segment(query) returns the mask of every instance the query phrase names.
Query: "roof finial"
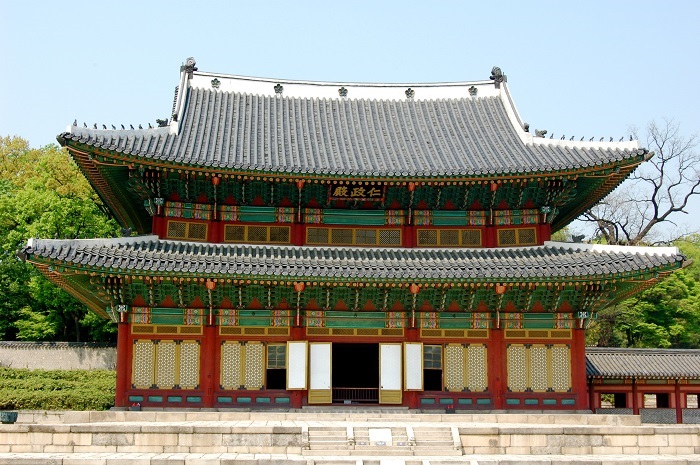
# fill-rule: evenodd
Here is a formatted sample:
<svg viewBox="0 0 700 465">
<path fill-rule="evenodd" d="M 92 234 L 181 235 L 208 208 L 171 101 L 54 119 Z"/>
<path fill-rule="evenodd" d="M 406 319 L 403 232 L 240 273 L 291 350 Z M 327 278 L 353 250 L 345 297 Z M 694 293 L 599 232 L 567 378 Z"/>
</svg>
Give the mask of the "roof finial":
<svg viewBox="0 0 700 465">
<path fill-rule="evenodd" d="M 535 129 L 535 137 L 538 137 L 542 138 L 547 134 L 547 130 L 539 130 Z"/>
<path fill-rule="evenodd" d="M 197 71 L 196 62 L 195 58 L 193 57 L 188 57 L 186 61 L 183 69 L 187 74 L 189 78 L 192 78 L 193 71 Z"/>
<path fill-rule="evenodd" d="M 504 82 L 507 82 L 507 75 L 503 74 L 500 68 L 496 66 L 494 66 L 491 71 L 491 74 L 490 79 L 493 80 L 496 88 L 500 88 L 500 84 Z"/>
</svg>

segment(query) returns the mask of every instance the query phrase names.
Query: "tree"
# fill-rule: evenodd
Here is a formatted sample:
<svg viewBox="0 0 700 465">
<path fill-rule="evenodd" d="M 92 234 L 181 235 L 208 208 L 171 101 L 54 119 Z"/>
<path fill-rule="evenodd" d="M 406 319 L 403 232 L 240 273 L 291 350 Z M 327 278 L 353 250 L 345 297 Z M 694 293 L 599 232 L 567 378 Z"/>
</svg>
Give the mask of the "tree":
<svg viewBox="0 0 700 465">
<path fill-rule="evenodd" d="M 690 266 L 675 272 L 653 287 L 633 297 L 599 312 L 598 319 L 589 330 L 587 337 L 587 344 L 609 347 L 647 347 L 700 348 L 700 235 L 694 235 L 675 243 L 684 255 L 693 262 Z"/>
<path fill-rule="evenodd" d="M 623 185 L 585 213 L 581 220 L 595 226 L 594 240 L 601 240 L 608 244 L 637 245 L 643 243 L 669 243 L 678 238 L 688 235 L 690 231 L 682 230 L 660 232 L 659 224 L 673 225 L 677 229 L 676 220 L 681 213 L 688 214 L 688 202 L 700 193 L 700 153 L 696 150 L 698 142 L 697 136 L 684 137 L 680 132 L 680 125 L 672 120 L 665 120 L 661 123 L 651 122 L 646 129 L 646 145 L 653 153 L 651 159 L 639 167 Z"/>
<path fill-rule="evenodd" d="M 96 335 L 111 338 L 109 323 L 102 325 L 86 318 L 87 308 L 71 296 L 51 283 L 30 265 L 20 261 L 14 254 L 32 237 L 67 239 L 115 236 L 118 230 L 116 222 L 107 216 L 105 207 L 65 150 L 52 145 L 33 150 L 23 138 L 0 138 L 0 337 L 7 339 L 43 340 L 47 339 L 78 340 Z"/>
</svg>

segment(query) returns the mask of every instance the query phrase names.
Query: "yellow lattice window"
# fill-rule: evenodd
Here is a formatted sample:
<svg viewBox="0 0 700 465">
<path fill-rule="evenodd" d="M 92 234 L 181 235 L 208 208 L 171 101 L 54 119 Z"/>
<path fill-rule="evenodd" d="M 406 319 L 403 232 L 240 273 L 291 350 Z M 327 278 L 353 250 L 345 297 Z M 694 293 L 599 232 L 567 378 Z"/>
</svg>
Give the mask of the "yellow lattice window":
<svg viewBox="0 0 700 465">
<path fill-rule="evenodd" d="M 445 348 L 445 373 L 444 377 L 445 387 L 446 391 L 461 392 L 464 387 L 464 347 L 459 344 L 448 344 Z"/>
<path fill-rule="evenodd" d="M 243 357 L 242 358 L 243 347 L 240 342 L 235 342 L 227 341 L 222 344 L 221 349 L 221 370 L 220 368 L 221 377 L 220 384 L 222 388 L 230 390 L 237 389 L 241 386 L 241 372 Z"/>
<path fill-rule="evenodd" d="M 248 226 L 247 241 L 254 242 L 266 242 L 268 238 L 267 231 L 268 233 L 268 228 L 264 226 Z"/>
<path fill-rule="evenodd" d="M 207 241 L 208 224 L 204 223 L 199 223 L 179 221 L 167 221 L 167 231 L 166 236 L 170 239 L 176 239 L 198 241 Z"/>
<path fill-rule="evenodd" d="M 543 392 L 569 392 L 571 388 L 570 346 L 566 345 L 556 345 L 534 344 L 530 345 L 516 344 L 510 344 L 507 349 L 508 389 L 512 392 L 524 392 L 528 391 Z"/>
<path fill-rule="evenodd" d="M 485 345 L 481 344 L 471 344 L 467 346 L 467 351 L 465 355 L 465 368 L 466 378 L 465 385 L 468 390 L 474 392 L 482 392 L 488 390 L 487 367 L 487 349 Z"/>
<path fill-rule="evenodd" d="M 144 389 L 149 388 L 153 385 L 155 362 L 154 364 L 155 347 L 151 340 L 137 340 L 134 342 L 132 364 L 132 387 Z"/>
<path fill-rule="evenodd" d="M 329 228 L 307 228 L 307 244 L 328 244 Z"/>
<path fill-rule="evenodd" d="M 477 247 L 481 246 L 481 230 L 461 230 L 461 246 L 468 246 Z"/>
<path fill-rule="evenodd" d="M 571 386 L 571 377 L 570 354 L 569 347 L 564 345 L 556 345 L 551 348 L 551 387 L 556 392 L 566 392 L 570 390 Z"/>
<path fill-rule="evenodd" d="M 435 246 L 439 245 L 438 242 L 438 234 L 437 230 L 418 230 L 418 246 Z"/>
<path fill-rule="evenodd" d="M 518 245 L 536 245 L 536 233 L 535 228 L 521 228 L 517 230 L 518 232 Z"/>
<path fill-rule="evenodd" d="M 246 358 L 245 367 L 245 387 L 248 389 L 262 389 L 264 386 L 264 373 L 265 359 L 264 355 L 265 349 L 263 343 L 257 342 L 247 342 L 245 353 Z"/>
<path fill-rule="evenodd" d="M 401 230 L 392 229 L 388 230 L 384 229 L 379 231 L 379 245 L 386 246 L 397 246 L 401 244 Z"/>
<path fill-rule="evenodd" d="M 477 229 L 422 229 L 418 231 L 418 246 L 427 247 L 435 246 L 444 247 L 481 247 L 481 230 Z"/>
<path fill-rule="evenodd" d="M 274 226 L 252 225 L 224 225 L 224 242 L 259 243 L 270 243 L 289 244 L 291 240 L 291 230 L 289 226 Z"/>
<path fill-rule="evenodd" d="M 515 246 L 537 245 L 537 237 L 535 228 L 513 228 L 511 229 L 499 229 L 497 237 L 498 242 L 498 246 Z"/>
<path fill-rule="evenodd" d="M 331 244 L 338 245 L 349 245 L 353 243 L 352 236 L 353 238 L 353 233 L 352 229 L 339 229 L 333 228 L 335 229 L 331 229 Z"/>
<path fill-rule="evenodd" d="M 445 246 L 458 246 L 460 237 L 458 230 L 439 230 L 439 239 L 440 245 Z"/>
<path fill-rule="evenodd" d="M 290 227 L 281 227 L 271 226 L 269 229 L 269 242 L 274 243 L 290 243 Z"/>
<path fill-rule="evenodd" d="M 241 242 L 245 241 L 245 226 L 225 225 L 224 240 L 226 242 Z"/>
<path fill-rule="evenodd" d="M 516 229 L 502 229 L 498 231 L 498 246 L 512 246 L 517 245 Z"/>
<path fill-rule="evenodd" d="M 199 384 L 199 344 L 195 341 L 184 341 L 179 344 L 179 379 L 177 384 L 183 389 L 196 389 Z"/>
<path fill-rule="evenodd" d="M 207 235 L 208 225 L 201 223 L 189 223 L 189 229 L 187 235 L 188 239 L 195 240 L 205 241 L 207 239 Z"/>
<path fill-rule="evenodd" d="M 176 384 L 176 345 L 174 341 L 169 341 L 161 340 L 156 348 L 156 370 L 155 385 L 163 389 L 172 389 Z"/>
<path fill-rule="evenodd" d="M 346 245 L 385 246 L 401 246 L 401 229 L 395 229 L 357 228 L 339 228 L 311 227 L 307 229 L 306 244 L 323 245 Z"/>
<path fill-rule="evenodd" d="M 482 392 L 486 391 L 488 387 L 487 370 L 487 347 L 483 344 L 448 344 L 445 348 L 445 388 L 449 391 L 461 391 Z"/>
<path fill-rule="evenodd" d="M 170 389 L 174 388 L 195 389 L 199 387 L 199 341 L 147 340 L 135 340 L 134 345 L 134 354 L 132 362 L 132 387 L 143 389 L 147 388 Z"/>
<path fill-rule="evenodd" d="M 525 392 L 528 387 L 528 365 L 527 348 L 523 345 L 510 345 L 507 350 L 508 389 L 513 392 Z"/>
<path fill-rule="evenodd" d="M 530 383 L 532 390 L 541 392 L 545 391 L 549 385 L 548 378 L 548 351 L 546 347 L 541 345 L 536 346 L 532 346 L 529 351 L 530 359 L 531 382 Z"/>
<path fill-rule="evenodd" d="M 187 223 L 183 222 L 169 221 L 168 224 L 168 230 L 167 234 L 169 238 L 178 238 L 185 239 L 187 235 Z"/>
<path fill-rule="evenodd" d="M 262 342 L 249 342 L 227 341 L 221 345 L 221 367 L 220 384 L 223 389 L 249 389 L 258 390 L 264 387 L 265 373 L 265 348 Z"/>
<path fill-rule="evenodd" d="M 355 236 L 356 236 L 355 240 L 356 244 L 361 245 L 375 245 L 377 241 L 377 231 L 375 230 L 359 229 L 361 230 L 357 230 Z"/>
</svg>

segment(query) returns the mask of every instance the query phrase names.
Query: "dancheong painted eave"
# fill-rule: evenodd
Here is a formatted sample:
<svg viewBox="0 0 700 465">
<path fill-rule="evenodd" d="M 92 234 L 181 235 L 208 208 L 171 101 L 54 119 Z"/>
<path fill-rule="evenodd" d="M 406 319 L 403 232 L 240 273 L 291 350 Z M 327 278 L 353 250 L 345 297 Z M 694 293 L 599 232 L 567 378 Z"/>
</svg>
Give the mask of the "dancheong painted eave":
<svg viewBox="0 0 700 465">
<path fill-rule="evenodd" d="M 647 157 L 636 141 L 615 142 L 555 140 L 537 136 L 527 130 L 514 105 L 505 80 L 426 84 L 372 84 L 290 81 L 225 75 L 199 72 L 193 65 L 183 67 L 170 123 L 163 127 L 115 130 L 73 126 L 58 136 L 59 143 L 78 149 L 112 154 L 134 162 L 172 168 L 201 168 L 216 172 L 311 177 L 382 179 L 468 179 L 567 173 L 610 166 L 625 167 L 627 172 Z"/>
<path fill-rule="evenodd" d="M 186 276 L 214 278 L 242 278 L 352 282 L 398 281 L 403 282 L 505 282 L 553 282 L 610 279 L 617 277 L 638 277 L 668 272 L 683 266 L 686 258 L 675 248 L 631 248 L 550 242 L 534 247 L 483 249 L 415 249 L 320 247 L 206 244 L 159 240 L 155 235 L 129 238 L 62 241 L 31 239 L 21 253 L 28 261 L 64 267 L 77 271 L 141 275 Z"/>
</svg>

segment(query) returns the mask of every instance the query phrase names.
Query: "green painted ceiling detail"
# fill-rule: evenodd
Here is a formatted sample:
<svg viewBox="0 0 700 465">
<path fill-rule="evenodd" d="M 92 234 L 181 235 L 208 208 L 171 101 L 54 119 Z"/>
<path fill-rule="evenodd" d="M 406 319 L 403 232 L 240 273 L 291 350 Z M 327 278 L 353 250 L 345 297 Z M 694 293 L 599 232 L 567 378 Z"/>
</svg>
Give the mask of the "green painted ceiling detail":
<svg viewBox="0 0 700 465">
<path fill-rule="evenodd" d="M 500 180 L 495 177 L 473 182 L 439 180 L 433 183 L 418 183 L 412 193 L 406 185 L 383 186 L 384 197 L 375 201 L 332 200 L 329 195 L 329 184 L 305 182 L 301 190 L 301 208 L 378 209 L 405 210 L 409 208 L 431 210 L 490 210 L 552 207 L 557 215 L 551 219 L 554 230 L 562 228 L 623 180 L 630 170 L 628 165 L 624 175 L 619 174 L 620 170 L 606 169 L 595 175 L 563 176 L 557 179 L 539 179 L 531 176 L 510 180 Z M 99 193 L 104 182 L 111 190 L 112 196 L 101 195 L 123 225 L 143 234 L 151 231 L 151 223 L 148 211 L 144 207 L 144 200 L 162 198 L 166 200 L 196 203 L 271 206 L 299 206 L 299 190 L 293 179 L 246 180 L 224 176 L 216 187 L 211 181 L 212 177 L 200 171 L 155 169 L 144 165 L 119 163 L 102 156 L 102 161 L 95 163 L 100 179 L 88 178 Z M 78 163 L 92 163 L 96 157 L 82 157 Z M 91 172 L 91 167 L 83 166 L 83 172 Z M 326 178 L 329 182 L 334 178 Z"/>
</svg>

